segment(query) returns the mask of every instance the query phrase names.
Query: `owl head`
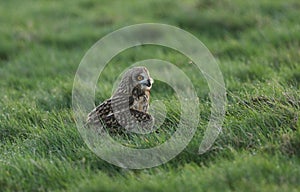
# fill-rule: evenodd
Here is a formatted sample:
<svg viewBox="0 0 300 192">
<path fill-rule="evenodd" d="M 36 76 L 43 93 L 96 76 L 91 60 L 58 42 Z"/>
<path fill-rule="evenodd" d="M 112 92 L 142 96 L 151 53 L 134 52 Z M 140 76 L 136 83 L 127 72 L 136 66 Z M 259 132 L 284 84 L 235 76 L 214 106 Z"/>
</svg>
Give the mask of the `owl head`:
<svg viewBox="0 0 300 192">
<path fill-rule="evenodd" d="M 153 79 L 150 77 L 149 72 L 146 67 L 134 67 L 126 71 L 122 77 L 121 81 L 116 91 L 116 93 L 123 93 L 130 94 L 135 87 L 140 87 L 142 91 L 148 91 L 152 88 L 152 84 L 154 83 Z"/>
</svg>

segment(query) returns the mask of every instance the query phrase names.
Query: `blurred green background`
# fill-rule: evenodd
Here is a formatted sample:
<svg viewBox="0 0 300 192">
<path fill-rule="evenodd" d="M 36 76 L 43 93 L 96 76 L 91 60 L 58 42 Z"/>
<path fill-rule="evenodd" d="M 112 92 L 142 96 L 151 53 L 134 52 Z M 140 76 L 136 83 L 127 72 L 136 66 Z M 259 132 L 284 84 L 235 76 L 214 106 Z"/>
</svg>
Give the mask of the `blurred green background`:
<svg viewBox="0 0 300 192">
<path fill-rule="evenodd" d="M 0 191 L 300 191 L 300 122 L 299 118 L 300 98 L 299 90 L 300 76 L 300 4 L 298 0 L 273 1 L 213 0 L 154 0 L 110 1 L 106 0 L 42 1 L 11 1 L 0 1 L 0 154 Z M 189 60 L 176 52 L 169 49 L 155 46 L 142 46 L 125 51 L 112 60 L 99 80 L 96 104 L 109 97 L 115 80 L 123 69 L 132 63 L 143 59 L 156 58 L 167 60 L 181 67 L 196 85 L 196 90 L 200 99 L 201 121 L 194 139 L 182 153 L 168 163 L 155 168 L 140 170 L 127 170 L 116 167 L 102 160 L 88 149 L 77 130 L 72 114 L 71 99 L 73 80 L 77 68 L 86 51 L 99 39 L 110 32 L 128 25 L 148 22 L 163 23 L 176 26 L 188 31 L 200 39 L 216 58 L 224 77 L 228 94 L 228 105 L 223 130 L 211 150 L 199 156 L 197 151 L 210 114 L 210 104 L 207 85 L 203 77 L 187 64 Z M 170 111 L 169 119 L 176 118 L 176 111 L 173 107 L 173 93 L 165 85 L 157 83 L 153 88 L 152 94 L 154 99 L 164 99 Z M 165 141 L 166 135 L 175 125 L 171 125 L 156 135 L 132 140 L 128 144 L 142 147 L 145 142 L 151 146 Z"/>
</svg>

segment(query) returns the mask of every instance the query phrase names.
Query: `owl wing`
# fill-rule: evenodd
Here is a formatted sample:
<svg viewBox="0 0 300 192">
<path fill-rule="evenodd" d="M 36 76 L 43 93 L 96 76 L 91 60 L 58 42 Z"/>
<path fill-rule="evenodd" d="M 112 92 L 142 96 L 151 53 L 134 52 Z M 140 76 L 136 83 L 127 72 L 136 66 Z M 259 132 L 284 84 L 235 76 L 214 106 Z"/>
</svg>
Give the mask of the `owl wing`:
<svg viewBox="0 0 300 192">
<path fill-rule="evenodd" d="M 133 105 L 134 100 L 132 96 L 121 95 L 123 96 L 119 96 L 113 97 L 105 101 L 92 110 L 88 115 L 87 120 L 87 124 L 96 124 L 103 120 L 111 114 L 116 113 L 119 111 L 122 111 L 131 106 Z"/>
<path fill-rule="evenodd" d="M 153 117 L 149 114 L 144 112 L 133 109 L 130 109 L 129 111 L 131 116 L 129 119 L 128 116 L 124 115 L 122 115 L 122 112 L 118 113 L 111 114 L 106 117 L 103 119 L 107 127 L 116 127 L 114 128 L 123 127 L 119 124 L 121 124 L 124 126 L 133 127 L 137 125 L 138 125 L 142 126 L 150 123 L 153 121 Z"/>
<path fill-rule="evenodd" d="M 149 114 L 144 112 L 133 109 L 129 109 L 133 104 L 135 100 L 130 96 L 125 99 L 125 97 L 116 97 L 109 99 L 102 103 L 93 110 L 88 115 L 87 121 L 87 125 L 91 125 L 95 128 L 99 128 L 106 127 L 110 132 L 114 132 L 125 131 L 125 126 L 127 130 L 137 127 L 146 128 L 151 127 L 154 121 L 153 117 Z M 128 111 L 129 110 L 131 116 L 128 116 Z M 128 107 L 128 101 L 129 103 L 129 108 Z"/>
</svg>

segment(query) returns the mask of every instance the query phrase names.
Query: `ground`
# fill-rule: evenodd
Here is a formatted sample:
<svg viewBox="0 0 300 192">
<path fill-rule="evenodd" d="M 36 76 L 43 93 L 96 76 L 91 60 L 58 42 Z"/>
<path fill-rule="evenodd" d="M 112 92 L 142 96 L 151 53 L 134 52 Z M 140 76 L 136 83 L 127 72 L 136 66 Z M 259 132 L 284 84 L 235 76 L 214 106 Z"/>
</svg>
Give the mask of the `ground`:
<svg viewBox="0 0 300 192">
<path fill-rule="evenodd" d="M 14 0 L 0 2 L 0 111 L 0 191 L 300 191 L 300 122 L 299 118 L 300 98 L 300 4 L 297 0 L 275 1 L 268 0 L 258 1 L 228 0 L 223 1 L 197 0 L 181 1 L 177 0 L 125 1 L 92 0 L 56 1 L 23 1 Z M 125 51 L 112 60 L 100 78 L 96 96 L 96 105 L 110 96 L 114 81 L 124 68 L 137 61 L 149 58 L 160 58 L 171 62 L 182 68 L 194 83 L 200 101 L 201 121 L 195 136 L 185 150 L 169 162 L 154 168 L 139 170 L 122 169 L 108 163 L 95 155 L 86 145 L 76 127 L 72 110 L 72 86 L 77 67 L 85 53 L 95 42 L 108 33 L 125 26 L 144 22 L 157 22 L 177 26 L 193 34 L 203 42 L 215 57 L 223 74 L 227 92 L 227 100 L 226 113 L 222 132 L 210 150 L 202 156 L 196 153 L 209 118 L 210 110 L 209 90 L 202 74 L 194 71 L 187 58 L 170 49 L 154 46 L 144 46 Z M 162 143 L 175 126 L 174 121 L 178 114 L 174 105 L 177 101 L 173 91 L 160 81 L 153 85 L 152 98 L 163 100 L 169 111 L 167 126 L 162 128 L 159 134 L 146 137 L 133 137 L 127 144 L 124 138 L 115 137 L 129 146 L 140 147 Z"/>
</svg>

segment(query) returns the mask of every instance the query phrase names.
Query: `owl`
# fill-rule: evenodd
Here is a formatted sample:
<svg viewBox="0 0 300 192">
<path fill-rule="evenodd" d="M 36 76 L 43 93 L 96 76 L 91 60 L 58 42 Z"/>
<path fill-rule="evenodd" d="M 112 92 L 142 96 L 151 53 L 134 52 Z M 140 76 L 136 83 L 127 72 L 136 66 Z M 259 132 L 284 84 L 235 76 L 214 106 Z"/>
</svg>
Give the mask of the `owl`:
<svg viewBox="0 0 300 192">
<path fill-rule="evenodd" d="M 110 98 L 106 100 L 95 108 L 88 114 L 87 121 L 87 125 L 91 125 L 95 128 L 104 128 L 110 132 L 123 132 L 129 131 L 135 128 L 144 129 L 148 129 L 153 125 L 154 119 L 148 112 L 150 97 L 150 91 L 154 82 L 152 78 L 150 77 L 149 72 L 145 67 L 135 67 L 130 69 L 123 75 L 121 80 L 116 90 Z"/>
</svg>

